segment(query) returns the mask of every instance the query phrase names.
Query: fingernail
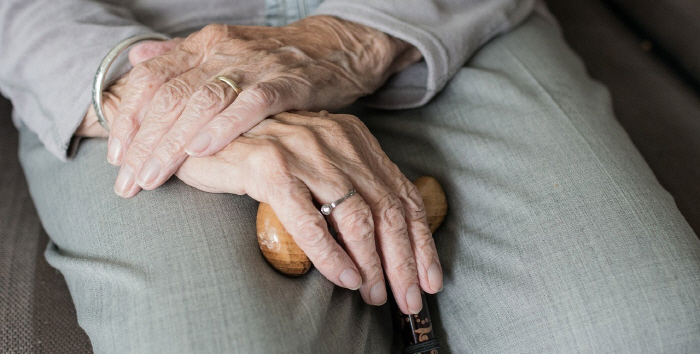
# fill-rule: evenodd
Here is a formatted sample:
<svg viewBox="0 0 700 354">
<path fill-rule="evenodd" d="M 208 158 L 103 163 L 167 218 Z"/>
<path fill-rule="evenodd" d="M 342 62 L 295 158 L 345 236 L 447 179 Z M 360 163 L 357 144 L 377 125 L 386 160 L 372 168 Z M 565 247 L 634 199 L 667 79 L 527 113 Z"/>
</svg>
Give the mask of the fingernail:
<svg viewBox="0 0 700 354">
<path fill-rule="evenodd" d="M 406 296 L 406 300 L 409 311 L 413 314 L 417 314 L 421 311 L 422 307 L 422 302 L 420 289 L 418 284 L 412 284 L 407 291 Z"/>
<path fill-rule="evenodd" d="M 114 138 L 110 142 L 108 150 L 108 162 L 112 164 L 116 164 L 120 162 L 118 160 L 119 158 L 121 153 L 122 147 L 121 143 L 118 139 Z"/>
<path fill-rule="evenodd" d="M 205 132 L 198 135 L 190 142 L 185 150 L 188 155 L 196 155 L 200 153 L 206 149 L 211 143 L 213 139 L 210 133 Z"/>
<path fill-rule="evenodd" d="M 356 290 L 360 288 L 361 284 L 361 278 L 358 272 L 351 268 L 348 268 L 340 274 L 339 278 L 342 284 L 347 288 L 352 290 Z"/>
<path fill-rule="evenodd" d="M 141 189 L 139 185 L 137 184 L 133 184 L 130 190 L 129 190 L 122 195 L 123 198 L 130 198 L 136 195 Z"/>
<path fill-rule="evenodd" d="M 139 172 L 137 179 L 138 184 L 142 186 L 150 184 L 159 174 L 161 169 L 161 165 L 160 161 L 156 158 L 152 157 L 145 163 Z"/>
<path fill-rule="evenodd" d="M 382 305 L 387 302 L 387 295 L 386 288 L 384 282 L 378 282 L 371 288 L 370 293 L 370 300 L 372 304 L 377 306 Z"/>
<path fill-rule="evenodd" d="M 114 189 L 116 193 L 121 196 L 125 196 L 132 186 L 134 182 L 134 173 L 132 168 L 128 165 L 124 165 L 121 169 L 116 180 Z"/>
<path fill-rule="evenodd" d="M 438 292 L 442 290 L 443 284 L 443 275 L 437 262 L 434 262 L 429 268 L 427 273 L 428 279 L 430 286 L 434 291 Z"/>
</svg>

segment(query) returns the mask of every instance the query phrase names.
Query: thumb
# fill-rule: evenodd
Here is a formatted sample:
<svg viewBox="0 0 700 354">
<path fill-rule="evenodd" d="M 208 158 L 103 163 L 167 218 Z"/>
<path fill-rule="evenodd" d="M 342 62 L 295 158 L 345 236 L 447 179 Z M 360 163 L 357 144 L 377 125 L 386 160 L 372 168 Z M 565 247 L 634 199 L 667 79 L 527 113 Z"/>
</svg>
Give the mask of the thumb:
<svg viewBox="0 0 700 354">
<path fill-rule="evenodd" d="M 167 41 L 143 41 L 133 46 L 129 52 L 129 61 L 134 66 L 142 62 L 161 55 L 171 50 L 184 40 L 181 38 L 175 38 Z"/>
</svg>

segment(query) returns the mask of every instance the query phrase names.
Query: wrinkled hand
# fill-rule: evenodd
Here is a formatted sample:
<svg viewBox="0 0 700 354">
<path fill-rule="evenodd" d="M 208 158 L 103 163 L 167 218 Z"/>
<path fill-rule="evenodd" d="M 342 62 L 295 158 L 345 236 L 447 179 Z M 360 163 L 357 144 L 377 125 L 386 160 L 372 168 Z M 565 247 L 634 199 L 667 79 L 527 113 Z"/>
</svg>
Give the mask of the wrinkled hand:
<svg viewBox="0 0 700 354">
<path fill-rule="evenodd" d="M 321 273 L 336 285 L 352 289 L 359 288 L 363 298 L 368 304 L 379 305 L 386 301 L 387 296 L 382 268 L 386 273 L 395 298 L 403 313 L 417 313 L 422 307 L 420 288 L 429 293 L 436 293 L 442 288 L 443 278 L 439 259 L 427 221 L 421 196 L 416 188 L 387 157 L 376 140 L 358 118 L 348 115 L 331 115 L 300 112 L 279 114 L 262 122 L 212 156 L 187 159 L 176 174 L 181 180 L 203 191 L 246 194 L 259 201 L 269 203 L 282 223 Z M 353 189 L 358 193 L 337 206 L 328 217 L 339 235 L 340 246 L 329 233 L 324 217 L 313 204 L 313 199 L 322 204 L 333 202 Z"/>
<path fill-rule="evenodd" d="M 121 78 L 116 82 L 109 86 L 102 94 L 103 102 L 103 113 L 108 117 L 114 117 L 118 111 L 118 106 L 121 100 L 121 96 L 127 81 L 127 76 Z M 87 112 L 82 121 L 80 126 L 77 129 L 74 135 L 80 137 L 108 137 L 109 133 L 99 123 L 93 107 L 94 106 L 90 105 Z"/>
<path fill-rule="evenodd" d="M 312 16 L 284 27 L 259 27 L 210 25 L 190 36 L 168 53 L 136 64 L 129 76 L 116 119 L 110 132 L 108 160 L 121 168 L 114 190 L 123 197 L 132 197 L 142 188 L 150 190 L 162 184 L 178 169 L 188 155 L 205 156 L 215 153 L 268 116 L 288 110 L 299 109 L 315 110 L 340 108 L 374 91 L 384 83 L 389 76 L 420 58 L 420 53 L 407 43 L 365 26 L 327 16 Z M 243 90 L 239 95 L 230 87 L 215 78 L 221 75 L 229 77 Z M 139 51 L 148 50 L 149 43 L 133 49 Z"/>
<path fill-rule="evenodd" d="M 102 95 L 103 103 L 103 112 L 107 119 L 107 123 L 111 125 L 114 117 L 118 115 L 118 108 L 120 104 L 126 88 L 129 76 L 123 76 L 106 88 Z M 131 62 L 140 62 L 166 53 L 176 47 L 183 40 L 180 38 L 176 38 L 168 41 L 149 41 L 141 42 L 140 47 L 135 47 L 129 54 L 129 58 Z M 109 132 L 104 129 L 98 122 L 93 106 L 90 105 L 80 125 L 77 129 L 74 135 L 80 137 L 109 137 Z"/>
</svg>

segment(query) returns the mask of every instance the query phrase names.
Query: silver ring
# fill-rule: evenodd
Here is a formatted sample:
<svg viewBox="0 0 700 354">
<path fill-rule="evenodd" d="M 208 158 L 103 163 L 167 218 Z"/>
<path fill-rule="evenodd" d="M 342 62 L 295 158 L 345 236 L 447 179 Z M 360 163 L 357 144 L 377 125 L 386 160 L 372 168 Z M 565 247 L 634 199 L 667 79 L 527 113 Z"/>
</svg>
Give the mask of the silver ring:
<svg viewBox="0 0 700 354">
<path fill-rule="evenodd" d="M 330 215 L 333 209 L 348 198 L 356 194 L 356 191 L 353 189 L 344 196 L 341 198 L 332 203 L 328 204 L 324 204 L 320 209 L 321 213 L 325 215 Z"/>
<path fill-rule="evenodd" d="M 162 34 L 153 33 L 132 36 L 120 42 L 112 49 L 107 54 L 103 59 L 98 68 L 94 77 L 92 95 L 93 101 L 93 105 L 98 121 L 103 128 L 108 131 L 110 130 L 104 115 L 102 104 L 102 94 L 108 70 L 115 60 L 122 52 L 135 43 L 146 40 L 159 40 L 163 41 L 172 39 L 170 37 Z"/>
</svg>

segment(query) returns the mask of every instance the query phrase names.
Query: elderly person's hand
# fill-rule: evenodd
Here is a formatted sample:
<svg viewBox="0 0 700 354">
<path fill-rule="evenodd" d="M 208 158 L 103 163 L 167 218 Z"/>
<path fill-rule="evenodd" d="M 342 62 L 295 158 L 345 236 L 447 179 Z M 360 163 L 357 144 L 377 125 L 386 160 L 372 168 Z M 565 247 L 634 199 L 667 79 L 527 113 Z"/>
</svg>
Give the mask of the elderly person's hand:
<svg viewBox="0 0 700 354">
<path fill-rule="evenodd" d="M 283 27 L 256 27 L 211 25 L 190 36 L 168 53 L 137 64 L 130 73 L 115 122 L 110 133 L 108 159 L 111 163 L 122 166 L 114 190 L 123 197 L 131 197 L 142 188 L 153 189 L 160 185 L 176 171 L 188 155 L 207 156 L 220 150 L 234 139 L 270 115 L 293 109 L 319 110 L 340 108 L 378 89 L 390 75 L 421 58 L 419 51 L 405 42 L 368 27 L 327 16 L 312 16 Z M 224 82 L 216 80 L 219 75 L 233 80 L 243 90 L 239 95 Z M 148 50 L 149 43 L 133 50 Z"/>
<path fill-rule="evenodd" d="M 260 123 L 215 154 L 208 157 L 187 159 L 176 174 L 178 178 L 203 191 L 246 194 L 259 201 L 269 203 L 285 227 L 321 273 L 336 285 L 352 289 L 359 288 L 364 300 L 373 305 L 383 304 L 387 297 L 382 269 L 386 272 L 392 291 L 401 310 L 405 313 L 417 313 L 422 307 L 420 288 L 429 293 L 436 293 L 442 288 L 443 278 L 439 259 L 427 221 L 421 196 L 415 187 L 389 159 L 366 127 L 358 118 L 348 115 L 333 115 L 300 112 L 279 114 Z M 313 203 L 314 199 L 321 204 L 333 202 L 353 189 L 358 193 L 338 205 L 328 217 L 338 232 L 340 245 L 330 235 L 324 218 Z"/>
<path fill-rule="evenodd" d="M 377 305 L 384 303 L 386 294 L 382 270 L 386 271 L 394 296 L 403 313 L 417 312 L 421 307 L 419 287 L 430 294 L 442 289 L 443 277 L 440 263 L 426 219 L 421 197 L 414 186 L 389 159 L 363 123 L 355 117 L 347 115 L 333 115 L 299 112 L 278 114 L 265 120 L 214 155 L 187 159 L 177 172 L 176 176 L 196 188 L 210 192 L 247 194 L 257 200 L 269 203 L 286 228 L 324 276 L 339 286 L 355 289 L 361 281 L 360 292 L 367 303 Z M 323 217 L 312 203 L 313 199 L 323 204 L 336 200 L 351 189 L 359 192 L 334 208 L 329 218 L 338 232 L 342 247 L 330 236 Z M 103 93 L 106 115 L 116 112 L 127 80 L 125 76 Z M 107 135 L 98 122 L 91 107 L 75 136 L 96 137 Z"/>
<path fill-rule="evenodd" d="M 134 63 L 144 61 L 157 56 L 165 54 L 174 48 L 184 40 L 181 38 L 176 38 L 166 41 L 151 41 L 141 42 L 141 44 L 129 53 L 129 60 Z M 103 112 L 106 117 L 116 117 L 118 114 L 118 108 L 121 102 L 121 99 L 125 92 L 129 76 L 127 75 L 121 77 L 115 82 L 108 86 L 103 93 Z M 104 129 L 98 122 L 93 106 L 90 105 L 80 125 L 77 129 L 74 135 L 78 137 L 109 137 L 109 132 Z M 113 121 L 108 119 L 107 123 L 111 125 Z"/>
</svg>

